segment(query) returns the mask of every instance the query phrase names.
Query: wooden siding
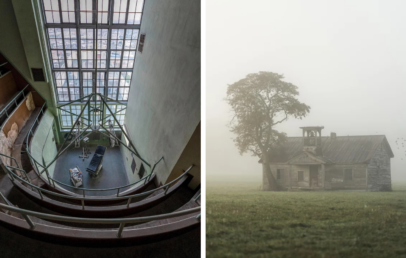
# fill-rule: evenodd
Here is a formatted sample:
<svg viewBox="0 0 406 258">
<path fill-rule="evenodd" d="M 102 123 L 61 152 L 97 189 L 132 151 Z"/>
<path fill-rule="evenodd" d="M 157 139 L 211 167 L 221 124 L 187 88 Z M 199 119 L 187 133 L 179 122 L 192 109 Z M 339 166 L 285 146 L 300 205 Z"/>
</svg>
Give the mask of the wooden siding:
<svg viewBox="0 0 406 258">
<path fill-rule="evenodd" d="M 7 72 L 4 76 L 0 77 L 0 107 L 3 107 L 8 104 L 11 99 L 16 95 L 17 91 L 16 84 L 15 84 L 13 76 L 11 72 Z"/>
<path fill-rule="evenodd" d="M 270 167 L 272 173 L 278 184 L 282 189 L 297 188 L 305 188 L 333 190 L 335 189 L 362 190 L 367 190 L 367 164 L 337 165 L 325 165 L 324 173 L 323 177 L 322 166 L 318 165 L 318 187 L 310 186 L 310 165 L 299 165 L 277 164 L 271 164 Z M 268 180 L 264 168 L 263 173 L 263 190 L 269 190 Z M 352 169 L 352 180 L 344 180 L 344 169 Z M 281 179 L 277 179 L 277 169 L 283 169 L 284 171 L 281 175 Z M 298 181 L 298 172 L 303 170 L 303 181 Z"/>
<path fill-rule="evenodd" d="M 367 164 L 354 164 L 350 165 L 327 165 L 325 169 L 326 177 L 325 176 L 326 189 L 354 189 L 365 190 L 367 185 L 366 178 L 366 174 Z M 352 180 L 344 180 L 344 169 L 352 169 Z"/>
<path fill-rule="evenodd" d="M 374 156 L 369 163 L 367 168 L 368 172 L 367 176 L 368 186 L 369 191 L 391 191 L 391 176 L 390 155 L 387 151 L 384 145 L 375 151 L 375 155 Z"/>
</svg>

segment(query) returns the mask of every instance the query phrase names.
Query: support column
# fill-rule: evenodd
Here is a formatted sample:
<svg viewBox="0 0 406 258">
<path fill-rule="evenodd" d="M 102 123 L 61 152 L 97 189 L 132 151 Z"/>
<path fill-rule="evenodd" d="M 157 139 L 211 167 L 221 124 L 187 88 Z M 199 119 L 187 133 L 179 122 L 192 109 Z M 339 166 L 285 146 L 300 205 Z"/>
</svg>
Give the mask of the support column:
<svg viewBox="0 0 406 258">
<path fill-rule="evenodd" d="M 292 173 L 292 166 L 290 163 L 289 168 L 289 190 L 291 190 L 292 186 L 292 179 L 291 181 Z"/>
<path fill-rule="evenodd" d="M 321 188 L 325 189 L 325 165 L 323 164 L 321 164 L 321 172 L 320 170 L 322 180 L 321 181 Z"/>
</svg>

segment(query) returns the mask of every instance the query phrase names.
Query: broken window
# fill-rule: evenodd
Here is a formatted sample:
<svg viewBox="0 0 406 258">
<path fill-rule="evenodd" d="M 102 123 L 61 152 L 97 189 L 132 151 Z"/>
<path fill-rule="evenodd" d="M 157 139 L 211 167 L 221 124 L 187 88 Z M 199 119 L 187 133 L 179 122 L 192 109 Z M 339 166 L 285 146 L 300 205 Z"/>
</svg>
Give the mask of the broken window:
<svg viewBox="0 0 406 258">
<path fill-rule="evenodd" d="M 282 175 L 284 170 L 282 169 L 277 169 L 277 179 L 282 179 Z"/>
<path fill-rule="evenodd" d="M 344 172 L 344 181 L 351 181 L 353 178 L 352 169 L 345 169 Z"/>
<path fill-rule="evenodd" d="M 304 172 L 302 171 L 298 171 L 298 181 L 304 181 Z"/>
<path fill-rule="evenodd" d="M 145 169 L 142 163 L 138 174 L 139 176 L 139 178 L 143 178 L 145 171 Z"/>
</svg>

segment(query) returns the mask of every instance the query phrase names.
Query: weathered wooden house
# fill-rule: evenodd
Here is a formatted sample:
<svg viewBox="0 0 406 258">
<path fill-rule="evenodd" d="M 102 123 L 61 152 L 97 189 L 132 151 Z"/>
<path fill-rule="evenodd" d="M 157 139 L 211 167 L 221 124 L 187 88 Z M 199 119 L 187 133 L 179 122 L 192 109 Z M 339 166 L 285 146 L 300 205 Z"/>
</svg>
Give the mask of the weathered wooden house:
<svg viewBox="0 0 406 258">
<path fill-rule="evenodd" d="M 276 154 L 269 157 L 270 162 L 270 172 L 263 166 L 263 190 L 270 190 L 270 176 L 271 172 L 279 187 L 286 190 L 291 189 L 330 190 L 339 189 L 354 189 L 374 191 L 391 191 L 391 170 L 390 159 L 394 157 L 393 153 L 387 140 L 384 135 L 348 136 L 336 136 L 335 132 L 328 136 L 321 137 L 321 130 L 325 127 L 315 126 L 312 127 L 301 127 L 303 133 L 303 137 L 288 137 L 287 141 Z"/>
</svg>

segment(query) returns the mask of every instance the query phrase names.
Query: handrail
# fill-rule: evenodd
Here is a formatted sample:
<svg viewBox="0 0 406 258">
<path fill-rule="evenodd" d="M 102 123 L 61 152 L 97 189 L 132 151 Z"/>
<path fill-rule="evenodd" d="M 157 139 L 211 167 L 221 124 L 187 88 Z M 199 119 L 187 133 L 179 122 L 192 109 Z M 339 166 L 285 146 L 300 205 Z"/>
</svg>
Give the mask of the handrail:
<svg viewBox="0 0 406 258">
<path fill-rule="evenodd" d="M 25 99 L 24 89 L 25 90 L 29 85 L 28 83 L 24 88 L 23 90 L 22 90 L 11 100 L 9 102 L 0 112 L 0 114 L 3 114 L 5 111 L 8 118 L 9 116 L 7 112 L 8 107 L 14 102 L 16 105 L 16 99 L 22 94 Z"/>
<path fill-rule="evenodd" d="M 12 157 L 4 154 L 0 153 L 0 156 L 3 156 L 11 159 L 14 160 L 17 166 L 18 169 L 19 167 L 19 166 L 15 158 Z"/>
<path fill-rule="evenodd" d="M 140 223 L 149 222 L 155 220 L 166 219 L 198 212 L 201 210 L 201 207 L 197 207 L 185 210 L 164 214 L 143 217 L 123 218 L 102 219 L 96 218 L 90 218 L 74 217 L 64 216 L 42 213 L 24 209 L 18 208 L 10 205 L 11 203 L 4 196 L 0 191 L 0 196 L 4 199 L 7 204 L 0 203 L 0 208 L 20 213 L 24 218 L 29 225 L 32 231 L 35 229 L 35 225 L 29 216 L 33 216 L 39 218 L 53 221 L 57 221 L 79 223 L 104 224 L 115 224 L 119 223 L 120 225 L 117 232 L 117 237 L 120 238 L 124 228 L 125 224 L 132 223 Z M 194 218 L 200 222 L 200 214 Z"/>
<path fill-rule="evenodd" d="M 41 188 L 31 183 L 26 181 L 17 175 L 9 169 L 10 167 L 9 166 L 5 166 L 5 167 L 8 171 L 12 180 L 17 179 L 37 190 L 40 194 L 42 200 L 43 199 L 42 192 L 45 193 L 56 196 L 68 199 L 80 200 L 82 203 L 82 209 L 84 209 L 85 205 L 84 206 L 84 201 L 89 200 L 93 201 L 120 200 L 128 200 L 127 203 L 127 207 L 128 209 L 132 199 L 132 198 L 147 195 L 157 191 L 165 188 L 165 196 L 171 184 L 179 180 L 188 173 L 192 169 L 194 165 L 191 165 L 185 172 L 175 179 L 168 183 L 162 186 L 149 191 L 137 194 L 126 196 L 122 196 L 105 198 L 91 199 L 93 198 L 79 197 L 61 194 Z"/>
<path fill-rule="evenodd" d="M 26 140 L 26 149 L 29 154 L 29 147 L 28 149 L 29 144 L 28 144 L 30 133 L 31 133 L 33 128 L 35 124 L 35 122 L 38 122 L 38 119 L 42 111 L 43 114 L 43 110 L 46 105 L 46 103 L 44 103 L 41 108 L 39 113 L 38 113 L 34 122 L 31 126 L 31 127 L 27 135 Z"/>
<path fill-rule="evenodd" d="M 154 171 L 156 166 L 160 161 L 164 159 L 164 157 L 161 157 L 154 165 L 149 174 L 137 181 L 133 183 L 123 186 L 115 187 L 113 188 L 97 189 L 81 188 L 69 185 L 54 179 L 48 176 L 48 180 L 52 181 L 55 185 L 55 183 L 72 188 L 70 189 L 80 190 L 84 192 L 88 191 L 92 192 L 101 191 L 110 191 L 117 190 L 117 196 L 119 196 L 120 190 L 121 189 L 125 188 L 130 187 L 141 182 L 141 181 L 145 180 L 144 184 L 148 181 L 149 181 Z M 46 171 L 45 170 L 45 167 L 40 163 L 31 155 L 29 147 L 29 136 L 32 135 L 32 131 L 34 126 L 37 121 L 38 123 L 38 119 L 46 104 L 44 103 L 42 107 L 28 133 L 26 139 L 26 151 L 28 155 L 33 166 L 34 171 L 36 172 L 39 177 L 43 173 L 39 173 L 37 166 L 38 165 L 44 168 L 42 172 Z"/>
<path fill-rule="evenodd" d="M 154 171 L 153 169 L 150 173 L 137 181 L 133 183 L 123 186 L 116 187 L 112 188 L 98 189 L 82 188 L 69 185 L 61 182 L 52 178 L 48 178 L 51 180 L 56 183 L 66 186 L 73 189 L 85 191 L 107 191 L 118 190 L 124 188 L 126 188 L 141 182 L 141 181 L 145 180 L 144 184 L 149 181 Z M 39 165 L 44 168 L 44 166 L 43 166 L 34 159 L 28 151 L 27 150 L 27 154 Z M 156 163 L 157 164 L 163 159 L 163 157 Z M 154 165 L 154 169 L 155 167 L 156 165 Z"/>
<path fill-rule="evenodd" d="M 74 189 L 88 191 L 110 191 L 119 189 L 120 187 L 113 188 L 97 189 L 81 188 L 69 185 L 61 182 L 52 178 L 51 179 L 51 180 L 57 183 Z M 149 174 L 147 175 L 136 182 L 125 186 L 123 186 L 123 188 L 126 187 L 131 186 L 140 182 L 144 180 L 148 181 L 145 179 L 151 175 Z"/>
<path fill-rule="evenodd" d="M 2 208 L 23 214 L 28 215 L 34 216 L 40 218 L 59 221 L 68 222 L 84 223 L 101 224 L 106 224 L 129 223 L 134 223 L 147 222 L 162 219 L 171 218 L 196 212 L 200 211 L 201 207 L 197 207 L 181 211 L 164 214 L 150 216 L 144 217 L 122 218 L 105 219 L 103 218 L 86 218 L 65 216 L 55 215 L 37 212 L 24 209 L 18 208 L 0 203 L 0 208 Z"/>
</svg>

